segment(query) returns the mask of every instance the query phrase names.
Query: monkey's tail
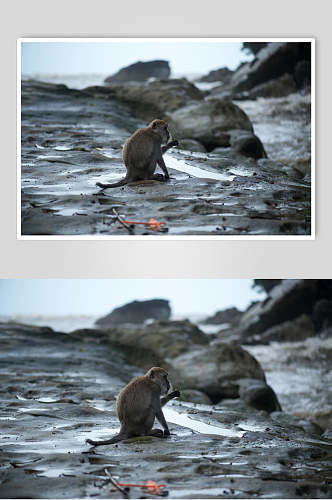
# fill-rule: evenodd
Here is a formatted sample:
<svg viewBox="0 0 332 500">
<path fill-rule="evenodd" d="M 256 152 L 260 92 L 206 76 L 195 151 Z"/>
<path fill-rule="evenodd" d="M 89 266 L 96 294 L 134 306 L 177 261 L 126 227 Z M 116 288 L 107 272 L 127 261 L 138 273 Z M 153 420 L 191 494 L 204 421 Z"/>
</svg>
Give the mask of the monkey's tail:
<svg viewBox="0 0 332 500">
<path fill-rule="evenodd" d="M 124 434 L 117 434 L 112 438 L 107 440 L 99 441 L 95 441 L 91 439 L 87 439 L 86 442 L 94 446 L 104 445 L 113 444 L 128 438 L 130 436 L 128 436 Z"/>
<path fill-rule="evenodd" d="M 131 181 L 127 178 L 129 177 L 126 177 L 115 183 L 110 184 L 106 184 L 99 182 L 96 183 L 97 186 L 102 188 L 102 189 L 119 187 L 127 184 Z"/>
</svg>

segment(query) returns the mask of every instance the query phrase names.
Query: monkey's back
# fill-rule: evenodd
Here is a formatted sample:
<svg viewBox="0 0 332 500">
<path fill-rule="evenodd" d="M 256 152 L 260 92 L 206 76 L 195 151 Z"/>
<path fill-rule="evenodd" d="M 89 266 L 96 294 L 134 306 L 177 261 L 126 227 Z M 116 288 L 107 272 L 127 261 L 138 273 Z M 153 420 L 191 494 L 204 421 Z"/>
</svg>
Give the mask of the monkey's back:
<svg viewBox="0 0 332 500">
<path fill-rule="evenodd" d="M 151 130 L 147 128 L 141 128 L 136 131 L 125 143 L 123 151 L 123 160 L 127 169 L 132 170 L 145 170 L 154 156 L 156 145 L 161 142 L 158 136 Z"/>
<path fill-rule="evenodd" d="M 148 430 L 152 428 L 155 417 L 155 406 L 154 402 L 160 397 L 160 389 L 155 383 L 143 376 L 134 378 L 125 388 L 121 390 L 117 399 L 117 413 L 122 427 L 131 432 Z"/>
</svg>

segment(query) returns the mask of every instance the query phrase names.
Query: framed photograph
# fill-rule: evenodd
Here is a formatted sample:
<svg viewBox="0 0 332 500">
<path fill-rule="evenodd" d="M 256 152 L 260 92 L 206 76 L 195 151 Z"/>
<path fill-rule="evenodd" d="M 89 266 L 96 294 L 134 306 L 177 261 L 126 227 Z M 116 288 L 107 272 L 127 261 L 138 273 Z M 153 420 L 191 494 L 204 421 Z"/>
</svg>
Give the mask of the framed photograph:
<svg viewBox="0 0 332 500">
<path fill-rule="evenodd" d="M 54 499 L 156 498 L 163 496 L 174 499 L 269 498 L 291 499 L 306 498 L 332 498 L 329 454 L 332 442 L 331 385 L 332 323 L 332 281 L 321 279 L 81 279 L 0 280 L 0 294 L 1 444 L 0 498 L 41 498 Z"/>
<path fill-rule="evenodd" d="M 315 239 L 315 41 L 311 38 L 274 39 L 250 38 L 123 38 L 115 39 L 23 38 L 18 40 L 18 77 L 17 238 L 22 239 L 246 239 Z"/>
</svg>

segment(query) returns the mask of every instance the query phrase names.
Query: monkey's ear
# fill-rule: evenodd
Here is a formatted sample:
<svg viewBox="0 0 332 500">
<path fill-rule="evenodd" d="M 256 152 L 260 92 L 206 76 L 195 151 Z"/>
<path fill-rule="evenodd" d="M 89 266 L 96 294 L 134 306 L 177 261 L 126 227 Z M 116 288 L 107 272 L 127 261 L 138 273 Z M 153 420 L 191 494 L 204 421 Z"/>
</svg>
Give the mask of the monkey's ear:
<svg viewBox="0 0 332 500">
<path fill-rule="evenodd" d="M 155 376 L 155 374 L 153 370 L 150 370 L 150 375 L 149 376 L 152 380 Z"/>
<path fill-rule="evenodd" d="M 155 129 L 157 127 L 157 123 L 154 121 L 152 124 L 152 129 Z"/>
</svg>

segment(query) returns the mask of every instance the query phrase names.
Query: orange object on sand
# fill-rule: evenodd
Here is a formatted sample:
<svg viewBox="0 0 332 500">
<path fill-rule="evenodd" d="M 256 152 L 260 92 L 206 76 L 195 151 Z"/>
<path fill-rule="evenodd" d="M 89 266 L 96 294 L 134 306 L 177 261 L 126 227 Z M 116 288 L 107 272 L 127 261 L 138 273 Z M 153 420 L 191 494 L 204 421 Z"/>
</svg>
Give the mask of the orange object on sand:
<svg viewBox="0 0 332 500">
<path fill-rule="evenodd" d="M 141 221 L 131 221 L 123 220 L 123 222 L 129 225 L 135 225 L 142 224 L 148 226 L 150 229 L 155 230 L 160 230 L 160 229 L 162 225 L 166 225 L 166 222 L 159 222 L 155 219 L 153 218 L 149 218 L 151 219 L 147 222 Z"/>
<path fill-rule="evenodd" d="M 147 484 L 141 484 L 121 483 L 117 483 L 119 486 L 124 487 L 138 487 L 146 489 L 148 493 L 153 494 L 159 494 L 161 488 L 165 488 L 167 486 L 163 484 L 158 485 L 153 481 L 149 480 L 148 479 Z"/>
</svg>

